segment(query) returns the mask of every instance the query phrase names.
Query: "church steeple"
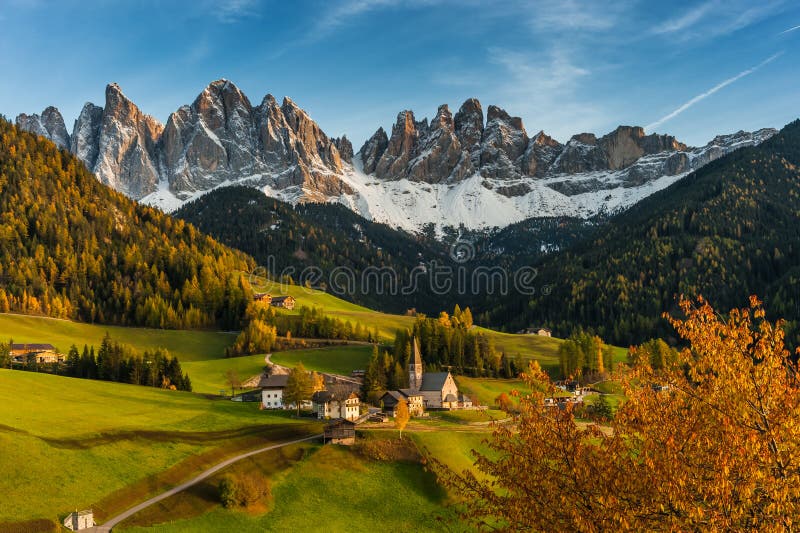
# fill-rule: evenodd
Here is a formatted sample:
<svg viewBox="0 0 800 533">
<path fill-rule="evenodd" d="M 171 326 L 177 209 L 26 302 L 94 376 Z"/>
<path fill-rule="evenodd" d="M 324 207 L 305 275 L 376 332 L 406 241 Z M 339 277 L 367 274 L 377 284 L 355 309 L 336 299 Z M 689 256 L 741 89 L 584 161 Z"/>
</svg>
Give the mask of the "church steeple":
<svg viewBox="0 0 800 533">
<path fill-rule="evenodd" d="M 409 388 L 413 390 L 420 390 L 422 385 L 423 369 L 423 364 L 421 356 L 421 353 L 418 341 L 415 336 L 412 340 L 412 357 L 409 366 Z"/>
</svg>

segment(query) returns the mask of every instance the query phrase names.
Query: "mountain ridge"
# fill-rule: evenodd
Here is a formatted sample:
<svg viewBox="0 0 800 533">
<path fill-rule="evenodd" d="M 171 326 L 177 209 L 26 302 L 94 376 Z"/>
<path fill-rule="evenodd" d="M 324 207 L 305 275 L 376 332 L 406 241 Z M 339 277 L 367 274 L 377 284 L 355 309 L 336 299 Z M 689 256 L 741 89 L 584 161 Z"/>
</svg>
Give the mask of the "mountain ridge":
<svg viewBox="0 0 800 533">
<path fill-rule="evenodd" d="M 745 305 L 747 296 L 753 293 L 763 299 L 773 318 L 786 318 L 787 339 L 794 345 L 800 344 L 800 271 L 797 266 L 800 252 L 800 235 L 797 222 L 800 211 L 800 120 L 796 120 L 762 144 L 736 151 L 707 165 L 606 222 L 601 230 L 556 255 L 535 262 L 540 286 L 549 291 L 531 296 L 513 295 L 493 307 L 489 322 L 506 325 L 512 332 L 531 323 L 549 325 L 557 335 L 568 336 L 577 325 L 595 331 L 605 339 L 620 345 L 635 344 L 657 336 L 674 341 L 669 323 L 658 317 L 666 310 L 677 313 L 676 297 L 704 295 L 720 312 Z"/>
<path fill-rule="evenodd" d="M 503 227 L 532 217 L 562 216 L 586 218 L 623 209 L 737 147 L 758 144 L 776 132 L 772 128 L 719 136 L 703 147 L 688 147 L 670 135 L 648 134 L 639 126 L 620 126 L 603 136 L 579 132 L 563 144 L 541 131 L 530 136 L 520 119 L 491 104 L 484 115 L 482 103 L 474 98 L 467 99 L 454 115 L 447 104 L 440 105 L 433 119 L 417 120 L 412 110 L 400 111 L 389 135 L 381 126 L 355 153 L 348 137 L 330 137 L 288 96 L 280 103 L 268 93 L 256 107 L 234 83 L 222 78 L 210 83 L 193 101 L 172 113 L 164 126 L 142 111 L 125 96 L 118 84 L 108 84 L 104 108 L 87 102 L 76 120 L 71 135 L 66 132 L 62 115 L 52 106 L 39 115 L 18 115 L 19 127 L 48 138 L 77 155 L 100 180 L 131 197 L 170 212 L 202 194 L 225 185 L 240 184 L 258 188 L 267 195 L 288 202 L 339 202 L 366 218 L 417 234 L 432 223 L 439 233 L 446 227 L 477 229 Z"/>
</svg>

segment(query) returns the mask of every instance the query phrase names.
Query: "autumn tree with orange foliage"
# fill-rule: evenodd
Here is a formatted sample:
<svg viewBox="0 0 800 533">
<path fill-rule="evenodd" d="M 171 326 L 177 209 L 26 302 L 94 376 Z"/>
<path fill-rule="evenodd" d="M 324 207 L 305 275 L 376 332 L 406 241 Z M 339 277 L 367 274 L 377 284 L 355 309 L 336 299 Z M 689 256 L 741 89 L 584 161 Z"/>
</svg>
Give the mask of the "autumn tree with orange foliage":
<svg viewBox="0 0 800 533">
<path fill-rule="evenodd" d="M 705 300 L 680 300 L 685 319 L 667 318 L 688 346 L 665 368 L 654 369 L 646 362 L 619 376 L 627 398 L 608 427 L 578 425 L 571 410 L 544 406 L 543 399 L 555 392 L 546 374 L 534 363 L 524 377 L 534 392 L 521 398 L 516 426 L 498 426 L 490 443 L 491 454 L 474 453 L 479 474 L 453 472 L 437 462 L 433 466 L 446 486 L 464 497 L 461 515 L 481 529 L 515 531 L 644 531 L 792 530 L 800 525 L 800 385 L 796 367 L 784 345 L 782 322 L 769 323 L 760 302 L 752 296 L 749 308 L 731 311 L 727 317 L 718 316 Z"/>
</svg>

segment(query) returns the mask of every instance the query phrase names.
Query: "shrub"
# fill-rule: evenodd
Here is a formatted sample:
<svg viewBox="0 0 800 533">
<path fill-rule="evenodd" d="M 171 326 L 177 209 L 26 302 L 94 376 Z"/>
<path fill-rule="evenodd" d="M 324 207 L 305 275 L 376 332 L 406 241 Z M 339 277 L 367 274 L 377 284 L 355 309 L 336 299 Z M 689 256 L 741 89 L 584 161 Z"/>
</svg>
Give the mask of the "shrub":
<svg viewBox="0 0 800 533">
<path fill-rule="evenodd" d="M 271 488 L 268 480 L 260 475 L 252 473 L 244 473 L 237 476 L 231 475 L 227 475 L 222 478 L 219 485 L 219 495 L 222 505 L 227 508 L 240 507 L 249 507 L 263 500 L 271 497 Z"/>
<path fill-rule="evenodd" d="M 234 477 L 230 475 L 226 475 L 221 480 L 219 486 L 219 494 L 221 503 L 223 507 L 230 508 L 238 505 L 239 499 L 237 483 Z"/>
</svg>

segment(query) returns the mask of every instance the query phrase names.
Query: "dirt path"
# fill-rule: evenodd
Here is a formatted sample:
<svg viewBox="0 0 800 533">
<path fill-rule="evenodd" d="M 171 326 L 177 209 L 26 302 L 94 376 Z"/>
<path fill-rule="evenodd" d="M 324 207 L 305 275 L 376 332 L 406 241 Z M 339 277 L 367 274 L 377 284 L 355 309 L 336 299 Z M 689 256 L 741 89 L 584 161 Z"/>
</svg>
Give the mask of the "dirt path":
<svg viewBox="0 0 800 533">
<path fill-rule="evenodd" d="M 98 531 L 109 531 L 116 525 L 140 511 L 156 503 L 180 492 L 200 482 L 226 467 L 241 460 L 267 451 L 316 439 L 321 438 L 323 434 L 318 434 L 312 436 L 269 446 L 235 456 L 220 463 L 204 471 L 194 478 L 145 501 L 110 519 L 100 526 L 98 526 Z"/>
</svg>

